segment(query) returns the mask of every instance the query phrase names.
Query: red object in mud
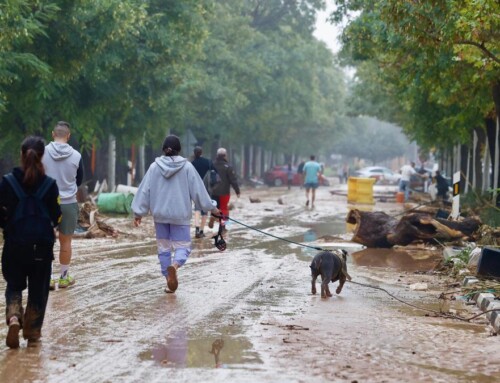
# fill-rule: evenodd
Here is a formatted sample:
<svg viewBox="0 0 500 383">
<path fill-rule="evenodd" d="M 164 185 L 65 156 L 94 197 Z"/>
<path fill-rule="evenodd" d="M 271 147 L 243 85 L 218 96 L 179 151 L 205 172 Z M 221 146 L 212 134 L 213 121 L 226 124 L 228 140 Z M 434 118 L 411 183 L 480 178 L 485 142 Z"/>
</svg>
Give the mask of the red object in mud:
<svg viewBox="0 0 500 383">
<path fill-rule="evenodd" d="M 288 165 L 277 165 L 272 168 L 265 173 L 263 178 L 265 183 L 270 186 L 283 186 L 288 185 Z M 297 167 L 292 167 L 292 186 L 299 186 L 303 184 L 302 174 L 297 173 Z M 322 175 L 320 175 L 320 185 L 325 186 L 330 186 L 328 179 Z"/>
</svg>

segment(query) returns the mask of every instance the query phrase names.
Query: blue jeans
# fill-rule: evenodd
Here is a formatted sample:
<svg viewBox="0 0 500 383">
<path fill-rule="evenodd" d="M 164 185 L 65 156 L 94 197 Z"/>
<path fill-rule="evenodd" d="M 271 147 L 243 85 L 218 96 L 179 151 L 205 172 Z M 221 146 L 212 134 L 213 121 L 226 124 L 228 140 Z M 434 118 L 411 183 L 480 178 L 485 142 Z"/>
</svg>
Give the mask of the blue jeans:
<svg viewBox="0 0 500 383">
<path fill-rule="evenodd" d="M 404 191 L 405 197 L 405 201 L 408 200 L 409 196 L 410 188 L 409 183 L 410 185 L 410 181 L 408 181 L 400 180 L 399 185 L 399 191 L 402 192 Z"/>
<path fill-rule="evenodd" d="M 173 262 L 181 266 L 185 264 L 191 251 L 191 246 L 190 225 L 179 225 L 160 223 L 155 223 L 156 236 L 157 240 L 158 256 L 160 263 L 161 271 L 164 276 L 167 276 L 167 267 L 172 264 L 172 252 L 174 253 Z"/>
</svg>

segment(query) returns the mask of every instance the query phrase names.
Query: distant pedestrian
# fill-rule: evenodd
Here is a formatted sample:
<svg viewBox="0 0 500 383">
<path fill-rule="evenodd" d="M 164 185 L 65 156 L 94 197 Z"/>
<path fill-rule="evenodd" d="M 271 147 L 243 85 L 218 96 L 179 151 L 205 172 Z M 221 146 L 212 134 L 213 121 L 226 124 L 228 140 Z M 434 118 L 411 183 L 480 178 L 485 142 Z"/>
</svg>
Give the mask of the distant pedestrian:
<svg viewBox="0 0 500 383">
<path fill-rule="evenodd" d="M 191 251 L 190 223 L 192 216 L 192 202 L 196 203 L 195 208 L 199 210 L 211 211 L 213 215 L 220 215 L 219 209 L 214 207 L 201 178 L 192 164 L 180 155 L 181 147 L 179 138 L 174 135 L 170 135 L 165 138 L 162 148 L 163 155 L 157 158 L 150 166 L 144 177 L 132 202 L 132 210 L 135 216 L 134 221 L 135 226 L 139 226 L 143 217 L 151 212 L 155 225 L 158 254 L 162 273 L 167 282 L 166 293 L 174 293 L 178 287 L 177 270 L 185 264 Z"/>
<path fill-rule="evenodd" d="M 310 201 L 313 209 L 315 202 L 315 192 L 319 185 L 319 179 L 321 175 L 321 165 L 315 161 L 315 155 L 310 155 L 310 161 L 306 162 L 303 169 L 304 175 L 304 184 L 306 196 L 306 206 L 309 206 Z M 309 194 L 311 194 L 311 202 L 310 199 Z"/>
<path fill-rule="evenodd" d="M 212 198 L 217 202 L 217 206 L 221 211 L 222 215 L 225 217 L 229 217 L 230 188 L 232 187 L 236 193 L 238 198 L 240 197 L 240 190 L 236 173 L 232 166 L 228 163 L 227 156 L 227 152 L 225 148 L 219 148 L 217 151 L 217 157 L 213 164 L 220 177 L 220 182 L 212 188 Z M 214 225 L 215 217 L 211 216 L 208 226 L 212 229 Z M 226 232 L 225 219 L 221 219 L 222 230 Z"/>
<path fill-rule="evenodd" d="M 405 201 L 408 200 L 410 191 L 410 184 L 411 176 L 414 175 L 424 178 L 424 176 L 419 174 L 415 169 L 415 162 L 411 162 L 410 165 L 405 165 L 401 168 L 400 173 L 401 171 L 401 178 L 399 184 L 399 192 L 404 192 L 405 200 Z"/>
<path fill-rule="evenodd" d="M 343 163 L 345 164 L 342 167 L 342 183 L 347 183 L 349 175 L 349 165 L 347 163 Z"/>
<path fill-rule="evenodd" d="M 288 190 L 292 189 L 291 188 L 292 183 L 293 179 L 293 171 L 291 163 L 289 163 L 287 169 L 287 180 Z"/>
<path fill-rule="evenodd" d="M 421 165 L 419 169 L 418 168 L 417 173 L 421 175 L 423 179 L 423 192 L 426 193 L 428 192 L 429 180 L 428 181 L 427 174 L 428 174 L 425 168 L 424 167 L 424 163 L 421 163 Z"/>
<path fill-rule="evenodd" d="M 195 157 L 192 163 L 195 168 L 200 176 L 201 179 L 203 180 L 207 172 L 212 168 L 212 164 L 210 160 L 202 156 L 203 151 L 201 147 L 197 146 L 194 150 L 194 155 Z M 207 216 L 207 211 L 203 210 L 195 210 L 195 214 L 194 218 L 195 228 L 195 238 L 201 238 L 205 237 L 204 228 L 206 224 Z"/>
<path fill-rule="evenodd" d="M 70 145 L 68 143 L 71 135 L 69 122 L 59 121 L 54 128 L 52 132 L 53 141 L 46 146 L 45 153 L 42 160 L 44 165 L 46 174 L 56 180 L 60 195 L 62 216 L 62 220 L 58 228 L 60 249 L 59 253 L 60 271 L 60 275 L 58 281 L 58 288 L 64 288 L 69 287 L 75 283 L 75 279 L 70 275 L 69 270 L 72 257 L 72 238 L 77 225 L 79 213 L 79 209 L 76 196 L 83 179 L 83 164 L 81 154 Z M 52 275 L 50 283 L 51 290 L 55 289 L 56 279 Z"/>
<path fill-rule="evenodd" d="M 441 175 L 439 170 L 436 170 L 435 174 L 435 178 L 437 191 L 437 197 L 438 197 L 443 201 L 447 201 L 448 199 L 449 186 L 447 180 Z"/>
<path fill-rule="evenodd" d="M 299 174 L 301 179 L 303 180 L 303 170 L 305 163 L 305 161 L 301 161 L 298 165 L 297 169 L 297 173 Z M 300 184 L 300 189 L 302 189 L 302 181 Z"/>
<path fill-rule="evenodd" d="M 21 145 L 21 167 L 14 168 L 12 172 L 4 176 L 0 182 L 0 225 L 3 229 L 4 241 L 2 256 L 2 271 L 6 284 L 6 322 L 9 327 L 6 342 L 9 348 L 19 348 L 19 330 L 23 328 L 23 336 L 28 342 L 28 346 L 36 346 L 40 338 L 47 304 L 55 238 L 54 227 L 58 225 L 61 215 L 59 200 L 59 192 L 56 181 L 46 175 L 41 161 L 45 150 L 44 140 L 38 137 L 27 137 Z M 28 287 L 28 295 L 26 309 L 24 312 L 22 301 L 22 292 Z"/>
</svg>

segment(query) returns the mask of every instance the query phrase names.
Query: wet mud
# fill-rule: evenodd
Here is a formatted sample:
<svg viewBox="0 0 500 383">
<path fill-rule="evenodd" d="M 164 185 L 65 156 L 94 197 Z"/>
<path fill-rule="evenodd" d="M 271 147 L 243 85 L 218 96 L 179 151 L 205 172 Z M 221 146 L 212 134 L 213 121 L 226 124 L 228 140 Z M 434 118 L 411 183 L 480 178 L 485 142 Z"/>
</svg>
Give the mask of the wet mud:
<svg viewBox="0 0 500 383">
<path fill-rule="evenodd" d="M 187 265 L 179 270 L 179 288 L 175 294 L 164 294 L 165 280 L 160 274 L 151 219 L 145 219 L 142 228 L 134 229 L 130 219 L 116 218 L 109 219 L 123 234 L 116 239 L 75 240 L 71 270 L 77 281 L 73 287 L 50 292 L 41 345 L 28 349 L 24 341 L 16 351 L 0 346 L 0 382 L 64 382 L 73 381 L 96 382 L 176 381 L 291 382 L 330 381 L 349 382 L 490 382 L 500 380 L 497 338 L 490 337 L 484 321 L 466 323 L 428 316 L 395 301 L 382 292 L 346 283 L 341 294 L 325 299 L 310 294 L 310 262 L 317 250 L 277 239 L 317 245 L 325 238 L 346 239 L 345 216 L 349 208 L 343 196 L 332 196 L 326 188 L 319 188 L 316 209 L 305 208 L 305 197 L 300 189 L 268 188 L 257 190 L 244 190 L 231 215 L 238 220 L 276 237 L 268 236 L 231 221 L 226 238 L 228 249 L 219 253 L 210 237 L 193 241 L 193 250 Z M 349 272 L 355 281 L 381 286 L 413 303 L 436 308 L 438 291 L 444 285 L 439 278 L 429 273 L 438 261 L 437 252 L 393 250 L 381 252 L 366 249 L 352 253 L 348 260 Z M 429 292 L 410 291 L 409 285 L 416 282 L 429 282 Z M 378 204 L 372 208 L 397 213 L 400 207 L 394 204 Z M 257 204 L 247 201 L 251 194 L 263 201 Z M 3 340 L 8 329 L 2 327 L 0 336 Z M 0 310 L 6 309 L 2 300 Z"/>
</svg>

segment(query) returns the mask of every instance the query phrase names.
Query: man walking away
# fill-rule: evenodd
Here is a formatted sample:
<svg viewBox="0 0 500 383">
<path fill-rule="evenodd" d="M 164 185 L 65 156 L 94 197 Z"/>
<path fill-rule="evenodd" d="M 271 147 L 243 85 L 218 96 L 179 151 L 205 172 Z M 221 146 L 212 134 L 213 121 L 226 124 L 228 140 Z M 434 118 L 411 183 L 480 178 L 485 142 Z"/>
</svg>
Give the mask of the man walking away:
<svg viewBox="0 0 500 383">
<path fill-rule="evenodd" d="M 309 194 L 311 191 L 311 208 L 314 208 L 315 198 L 315 191 L 319 185 L 319 177 L 321 173 L 321 165 L 315 161 L 315 155 L 310 155 L 310 161 L 306 162 L 303 169 L 304 183 L 305 190 L 306 196 L 306 206 L 309 206 Z"/>
<path fill-rule="evenodd" d="M 228 206 L 230 198 L 230 188 L 232 186 L 237 195 L 238 199 L 240 196 L 240 189 L 237 180 L 236 174 L 234 170 L 227 160 L 227 152 L 225 148 L 219 148 L 217 151 L 217 156 L 213 165 L 221 180 L 213 187 L 212 194 L 212 198 L 217 202 L 217 206 L 225 218 L 229 216 L 229 210 Z M 213 229 L 215 218 L 211 216 L 208 226 Z M 225 222 L 223 219 L 221 222 L 223 232 L 226 231 Z"/>
<path fill-rule="evenodd" d="M 401 178 L 399 184 L 399 192 L 404 192 L 405 200 L 405 201 L 408 200 L 410 191 L 410 183 L 411 177 L 412 175 L 416 175 L 422 178 L 427 178 L 415 171 L 415 162 L 411 162 L 410 165 L 405 165 L 401 168 L 400 173 L 401 171 Z"/>
<path fill-rule="evenodd" d="M 45 150 L 45 154 L 42 159 L 45 169 L 47 175 L 55 179 L 59 190 L 62 217 L 62 221 L 59 225 L 59 240 L 60 248 L 59 252 L 60 272 L 58 283 L 59 288 L 66 288 L 74 284 L 75 280 L 69 273 L 69 268 L 72 256 L 72 237 L 76 228 L 79 212 L 76 196 L 78 188 L 81 184 L 83 177 L 83 166 L 81 154 L 68 144 L 71 135 L 69 122 L 60 121 L 55 126 L 52 133 L 53 141 L 46 146 Z M 53 275 L 50 282 L 50 289 L 54 291 L 56 282 Z"/>
<path fill-rule="evenodd" d="M 212 164 L 210 160 L 202 156 L 202 148 L 198 146 L 194 148 L 194 155 L 195 157 L 192 163 L 194 167 L 197 171 L 201 179 L 203 180 L 207 172 L 212 168 Z M 195 221 L 195 238 L 201 238 L 205 237 L 204 230 L 206 223 L 207 216 L 207 212 L 203 210 L 195 210 L 194 223 Z"/>
</svg>

